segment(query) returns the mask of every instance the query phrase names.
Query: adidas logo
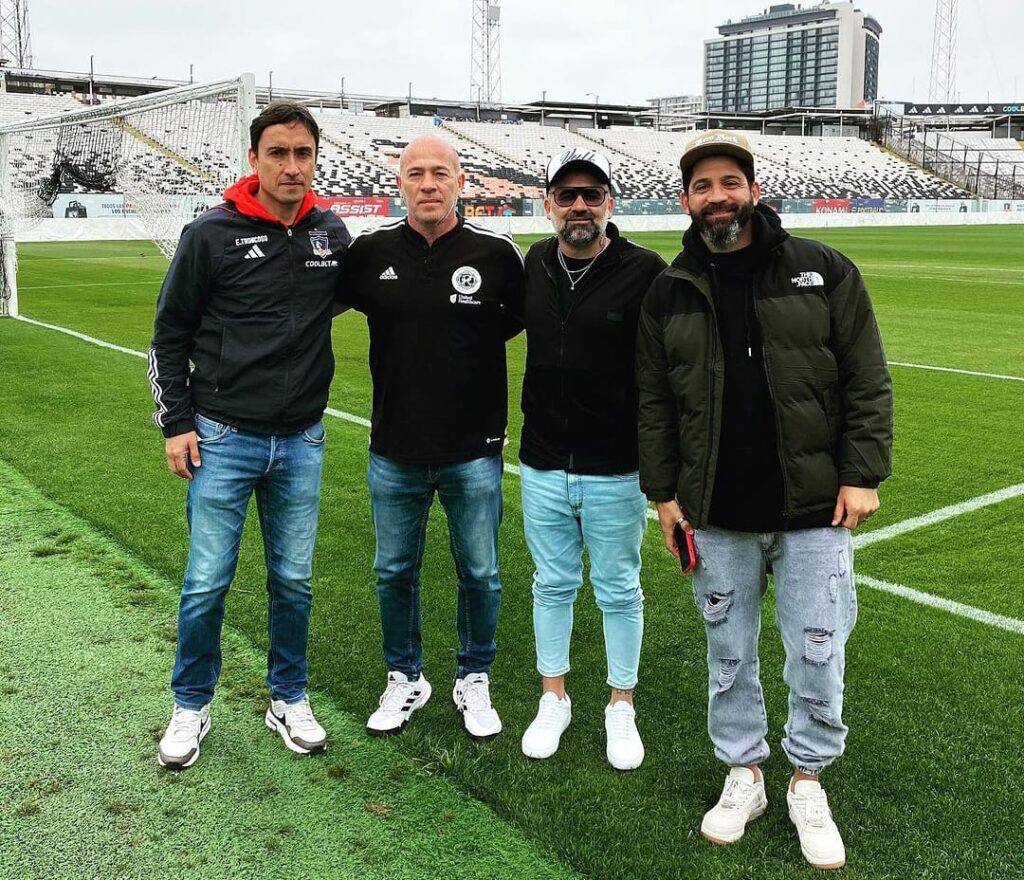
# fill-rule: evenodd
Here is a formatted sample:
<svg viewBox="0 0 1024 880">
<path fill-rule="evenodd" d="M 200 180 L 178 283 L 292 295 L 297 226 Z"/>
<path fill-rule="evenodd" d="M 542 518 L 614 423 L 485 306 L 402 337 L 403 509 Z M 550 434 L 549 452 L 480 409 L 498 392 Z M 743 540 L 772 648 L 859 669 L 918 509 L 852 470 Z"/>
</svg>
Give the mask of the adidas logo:
<svg viewBox="0 0 1024 880">
<path fill-rule="evenodd" d="M 265 257 L 265 254 L 258 245 L 253 245 L 245 255 L 244 259 L 257 259 Z"/>
<path fill-rule="evenodd" d="M 379 279 L 382 280 L 397 280 L 398 276 L 393 267 L 389 265 L 386 270 L 380 274 Z"/>
</svg>

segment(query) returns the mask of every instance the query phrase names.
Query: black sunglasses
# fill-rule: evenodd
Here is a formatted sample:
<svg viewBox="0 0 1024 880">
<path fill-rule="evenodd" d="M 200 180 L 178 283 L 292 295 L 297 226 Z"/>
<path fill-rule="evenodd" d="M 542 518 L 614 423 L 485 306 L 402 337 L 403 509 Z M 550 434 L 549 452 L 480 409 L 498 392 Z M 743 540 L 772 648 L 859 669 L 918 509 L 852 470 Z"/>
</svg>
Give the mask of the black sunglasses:
<svg viewBox="0 0 1024 880">
<path fill-rule="evenodd" d="M 606 189 L 599 187 L 559 187 L 552 190 L 552 196 L 555 204 L 561 207 L 569 207 L 575 204 L 578 197 L 582 196 L 585 204 L 591 207 L 597 207 L 604 203 L 609 194 Z"/>
</svg>

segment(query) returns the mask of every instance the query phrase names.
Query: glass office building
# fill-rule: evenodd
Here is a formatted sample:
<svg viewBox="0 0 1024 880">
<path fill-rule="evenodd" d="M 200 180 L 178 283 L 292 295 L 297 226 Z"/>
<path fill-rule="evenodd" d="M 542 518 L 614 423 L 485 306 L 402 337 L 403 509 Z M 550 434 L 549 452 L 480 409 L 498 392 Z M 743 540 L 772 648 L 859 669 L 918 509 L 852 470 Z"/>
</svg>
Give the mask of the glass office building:
<svg viewBox="0 0 1024 880">
<path fill-rule="evenodd" d="M 711 112 L 752 112 L 789 107 L 858 108 L 870 104 L 877 96 L 880 26 L 876 20 L 847 3 L 826 3 L 808 8 L 792 4 L 773 5 L 763 13 L 735 22 L 728 22 L 718 27 L 719 37 L 705 41 L 704 72 L 706 107 Z"/>
</svg>

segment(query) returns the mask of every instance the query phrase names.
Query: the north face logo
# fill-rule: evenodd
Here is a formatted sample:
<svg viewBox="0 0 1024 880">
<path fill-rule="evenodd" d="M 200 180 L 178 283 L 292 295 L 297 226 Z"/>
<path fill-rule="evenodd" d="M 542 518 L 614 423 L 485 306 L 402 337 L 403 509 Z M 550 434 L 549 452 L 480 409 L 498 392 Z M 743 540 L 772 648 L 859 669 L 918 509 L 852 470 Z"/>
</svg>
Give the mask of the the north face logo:
<svg viewBox="0 0 1024 880">
<path fill-rule="evenodd" d="M 801 288 L 810 287 L 823 287 L 824 283 L 823 278 L 820 273 L 813 271 L 805 271 L 796 276 L 791 279 L 793 286 Z"/>
</svg>

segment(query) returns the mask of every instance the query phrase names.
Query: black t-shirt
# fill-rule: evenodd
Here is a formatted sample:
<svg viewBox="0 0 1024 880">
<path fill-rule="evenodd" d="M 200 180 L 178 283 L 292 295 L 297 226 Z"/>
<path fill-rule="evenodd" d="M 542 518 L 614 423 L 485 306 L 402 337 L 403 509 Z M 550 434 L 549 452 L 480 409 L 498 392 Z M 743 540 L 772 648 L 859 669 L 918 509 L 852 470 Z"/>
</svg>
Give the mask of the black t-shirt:
<svg viewBox="0 0 1024 880">
<path fill-rule="evenodd" d="M 725 370 L 721 433 L 709 518 L 710 525 L 741 532 L 769 532 L 830 525 L 831 510 L 793 519 L 785 519 L 783 477 L 778 451 L 775 415 L 766 373 L 762 336 L 754 305 L 757 270 L 762 254 L 756 243 L 739 251 L 711 254 L 714 277 L 714 297 Z"/>
</svg>

